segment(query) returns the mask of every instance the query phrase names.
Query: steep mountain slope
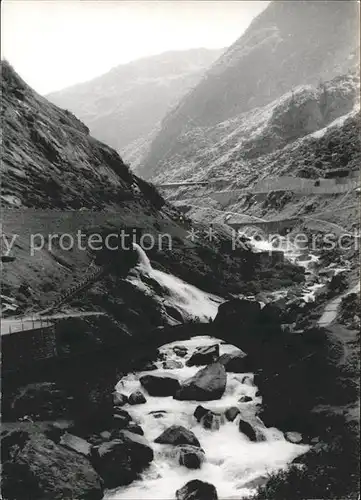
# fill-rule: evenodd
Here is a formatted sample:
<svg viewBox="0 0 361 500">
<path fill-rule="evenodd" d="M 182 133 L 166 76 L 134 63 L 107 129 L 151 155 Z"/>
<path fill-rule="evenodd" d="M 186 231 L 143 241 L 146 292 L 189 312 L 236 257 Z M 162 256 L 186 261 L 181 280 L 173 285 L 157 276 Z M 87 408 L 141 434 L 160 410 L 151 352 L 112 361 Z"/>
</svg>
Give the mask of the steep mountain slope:
<svg viewBox="0 0 361 500">
<path fill-rule="evenodd" d="M 253 254 L 245 248 L 232 251 L 231 233 L 220 226 L 217 239 L 208 240 L 205 233 L 207 226 L 180 219 L 180 212 L 165 202 L 155 188 L 132 174 L 116 152 L 90 136 L 86 127 L 68 112 L 61 110 L 34 92 L 14 71 L 6 62 L 2 64 L 2 91 L 3 97 L 2 120 L 3 130 L 2 179 L 2 204 L 8 209 L 3 211 L 3 234 L 10 240 L 15 237 L 12 253 L 15 260 L 3 266 L 3 293 L 17 299 L 22 310 L 30 304 L 34 307 L 44 307 L 59 297 L 63 291 L 83 279 L 95 257 L 94 250 L 87 245 L 77 243 L 78 230 L 87 235 L 117 232 L 122 228 L 137 228 L 149 235 L 147 243 L 153 237 L 155 241 L 148 252 L 152 264 L 159 270 L 166 271 L 207 291 L 221 295 L 247 288 L 276 286 L 268 278 L 271 261 L 259 263 L 251 274 L 248 260 Z M 124 312 L 121 304 L 137 309 L 136 315 L 141 324 L 154 321 L 158 324 L 167 318 L 164 307 L 154 305 L 153 297 L 145 297 L 144 290 L 122 278 L 122 253 L 115 252 L 105 257 L 104 264 L 112 264 L 114 258 L 115 266 L 110 275 L 99 281 L 100 295 L 109 299 L 93 298 L 97 305 L 121 318 Z M 274 275 L 276 281 L 281 278 L 283 270 L 293 278 L 300 273 L 291 266 L 280 267 Z M 162 297 L 165 291 L 148 276 L 148 289 L 154 287 Z M 144 314 L 144 302 L 154 306 L 153 314 Z M 199 231 L 199 237 L 193 242 L 188 232 L 192 229 Z M 68 234 L 65 245 L 58 244 L 62 234 Z M 39 248 L 31 252 L 32 239 Z"/>
<path fill-rule="evenodd" d="M 137 171 L 147 178 L 167 178 L 179 169 L 180 163 L 185 162 L 189 165 L 180 171 L 179 178 L 190 178 L 198 173 L 197 152 L 207 147 L 213 152 L 212 165 L 221 155 L 218 145 L 227 135 L 228 120 L 237 120 L 242 114 L 254 112 L 274 102 L 286 93 L 300 85 L 317 85 L 349 71 L 358 61 L 358 3 L 350 1 L 302 1 L 298 2 L 274 1 L 252 23 L 245 34 L 228 49 L 210 69 L 196 88 L 182 99 L 178 106 L 170 112 L 163 121 L 161 129 L 152 143 L 150 151 Z M 235 142 L 243 135 L 238 133 L 234 137 Z"/>
<path fill-rule="evenodd" d="M 60 107 L 68 109 L 77 115 L 89 128 L 93 136 L 115 148 L 127 162 L 136 165 L 145 152 L 161 121 L 166 114 L 188 91 L 196 86 L 205 71 L 221 54 L 222 50 L 195 49 L 187 51 L 168 52 L 115 67 L 107 73 L 88 82 L 82 83 L 48 95 L 48 99 Z"/>
<path fill-rule="evenodd" d="M 322 234 L 331 233 L 339 236 L 359 229 L 360 212 L 359 194 L 357 188 L 360 184 L 359 169 L 361 157 L 359 98 L 359 83 L 353 74 L 343 77 L 338 77 L 327 84 L 327 106 L 324 105 L 324 90 L 308 87 L 304 87 L 267 107 L 247 113 L 238 120 L 231 120 L 223 124 L 229 135 L 214 143 L 220 154 L 216 159 L 212 147 L 205 148 L 195 156 L 199 169 L 194 178 L 214 180 L 221 177 L 218 188 L 216 183 L 200 188 L 183 187 L 168 192 L 170 198 L 189 215 L 198 219 L 224 221 L 227 212 L 231 212 L 234 221 L 243 221 L 243 215 L 260 217 L 267 220 L 297 218 L 298 222 L 294 227 L 294 233 L 305 232 L 321 240 Z M 354 278 L 357 279 L 358 253 L 356 244 L 352 253 L 347 256 L 354 264 Z M 324 178 L 336 174 L 334 179 Z M 336 176 L 347 174 L 342 178 Z"/>
</svg>

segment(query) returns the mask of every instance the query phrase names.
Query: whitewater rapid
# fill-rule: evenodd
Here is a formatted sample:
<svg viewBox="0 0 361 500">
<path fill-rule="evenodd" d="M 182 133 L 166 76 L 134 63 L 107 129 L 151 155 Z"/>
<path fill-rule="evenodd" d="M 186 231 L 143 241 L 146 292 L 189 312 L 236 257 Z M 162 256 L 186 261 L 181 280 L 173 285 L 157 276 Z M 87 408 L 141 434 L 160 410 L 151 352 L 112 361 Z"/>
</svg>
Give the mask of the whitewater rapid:
<svg viewBox="0 0 361 500">
<path fill-rule="evenodd" d="M 309 253 L 290 240 L 290 238 L 278 236 L 274 242 L 257 237 L 253 234 L 247 234 L 247 231 L 243 233 L 249 239 L 254 252 L 271 252 L 276 250 L 278 251 L 282 251 L 286 260 L 305 269 L 310 274 L 306 276 L 306 281 L 301 292 L 301 296 L 305 302 L 313 302 L 315 301 L 318 290 L 324 287 L 323 283 L 316 283 L 311 279 L 317 275 L 313 271 L 313 266 L 319 262 L 319 256 Z M 286 290 L 279 290 L 273 293 L 275 299 L 278 299 L 287 296 L 289 290 L 285 289 Z"/>
<path fill-rule="evenodd" d="M 248 496 L 255 492 L 255 486 L 247 485 L 250 481 L 264 480 L 266 474 L 285 468 L 296 457 L 308 451 L 310 446 L 288 442 L 281 431 L 274 428 L 266 428 L 262 422 L 256 415 L 257 409 L 262 403 L 262 398 L 257 394 L 257 387 L 253 384 L 253 373 L 228 373 L 225 393 L 221 399 L 207 402 L 187 401 L 179 401 L 169 397 L 150 397 L 140 385 L 139 377 L 149 372 L 131 373 L 121 379 L 115 389 L 123 394 L 129 395 L 136 390 L 142 389 L 148 401 L 144 404 L 123 407 L 143 429 L 145 437 L 154 450 L 154 460 L 137 481 L 129 485 L 107 492 L 105 498 L 109 500 L 147 500 L 175 498 L 175 491 L 192 479 L 197 479 L 212 483 L 216 488 L 220 500 L 225 499 L 230 500 Z M 155 439 L 167 428 L 173 425 L 181 425 L 192 431 L 196 436 L 205 452 L 206 461 L 199 470 L 190 470 L 178 463 L 173 447 L 154 443 Z M 162 368 L 162 361 L 156 361 L 158 369 L 149 373 L 153 375 L 168 373 L 176 377 L 181 381 L 193 376 L 201 367 L 188 367 L 184 364 L 197 347 L 220 343 L 220 354 L 237 351 L 236 347 L 222 343 L 222 341 L 211 337 L 195 337 L 189 340 L 165 345 L 160 350 L 167 361 L 172 360 L 183 363 L 182 368 L 167 370 Z M 195 408 L 200 404 L 209 409 L 222 412 L 233 406 L 237 406 L 241 413 L 234 422 L 226 422 L 217 430 L 204 429 L 193 415 Z M 239 417 L 246 420 L 260 433 L 264 436 L 264 441 L 252 442 L 238 430 Z M 184 358 L 178 357 L 173 350 L 174 345 L 185 346 L 188 350 L 188 355 Z M 239 401 L 242 396 L 251 396 L 252 401 L 245 403 Z M 161 417 L 155 416 L 153 412 L 160 412 Z"/>
</svg>

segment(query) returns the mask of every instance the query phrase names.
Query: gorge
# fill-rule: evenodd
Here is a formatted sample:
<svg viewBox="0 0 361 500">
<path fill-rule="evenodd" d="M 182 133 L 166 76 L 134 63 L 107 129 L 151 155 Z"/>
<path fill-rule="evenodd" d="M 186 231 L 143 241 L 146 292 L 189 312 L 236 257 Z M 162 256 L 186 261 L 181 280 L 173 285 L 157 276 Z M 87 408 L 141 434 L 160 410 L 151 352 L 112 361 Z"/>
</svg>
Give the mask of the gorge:
<svg viewBox="0 0 361 500">
<path fill-rule="evenodd" d="M 270 2 L 233 45 L 225 49 L 196 49 L 167 53 L 119 66 L 97 79 L 42 97 L 26 83 L 8 61 L 2 61 L 2 153 L 1 218 L 2 268 L 1 301 L 2 369 L 1 492 L 4 500 L 261 500 L 358 499 L 359 493 L 359 353 L 360 349 L 359 214 L 359 88 L 356 2 L 323 1 Z M 125 234 L 127 246 L 115 246 Z"/>
</svg>

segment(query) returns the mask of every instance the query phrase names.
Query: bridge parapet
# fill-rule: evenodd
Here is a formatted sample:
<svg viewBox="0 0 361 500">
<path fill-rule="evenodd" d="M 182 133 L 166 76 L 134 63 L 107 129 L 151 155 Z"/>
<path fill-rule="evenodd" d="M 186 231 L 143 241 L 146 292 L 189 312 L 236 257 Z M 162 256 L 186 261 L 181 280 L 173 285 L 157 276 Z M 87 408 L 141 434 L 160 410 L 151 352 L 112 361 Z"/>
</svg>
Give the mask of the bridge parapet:
<svg viewBox="0 0 361 500">
<path fill-rule="evenodd" d="M 15 371 L 31 365 L 35 362 L 55 357 L 57 355 L 56 348 L 56 342 L 55 327 L 53 324 L 46 327 L 15 332 L 7 335 L 2 336 L 2 354 L 3 368 L 4 372 Z"/>
</svg>

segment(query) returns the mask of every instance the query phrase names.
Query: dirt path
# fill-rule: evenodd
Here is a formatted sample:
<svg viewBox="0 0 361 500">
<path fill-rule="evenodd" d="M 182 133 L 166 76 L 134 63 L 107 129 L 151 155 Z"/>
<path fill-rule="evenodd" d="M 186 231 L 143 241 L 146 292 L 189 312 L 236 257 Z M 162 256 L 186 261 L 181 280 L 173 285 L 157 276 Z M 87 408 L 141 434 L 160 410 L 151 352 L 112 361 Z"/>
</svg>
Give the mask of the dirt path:
<svg viewBox="0 0 361 500">
<path fill-rule="evenodd" d="M 325 327 L 331 324 L 336 318 L 339 307 L 343 298 L 352 293 L 357 293 L 360 289 L 360 284 L 358 283 L 351 289 L 339 296 L 331 300 L 325 307 L 324 311 L 322 315 L 318 321 L 319 326 Z"/>
</svg>

